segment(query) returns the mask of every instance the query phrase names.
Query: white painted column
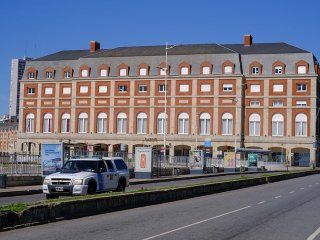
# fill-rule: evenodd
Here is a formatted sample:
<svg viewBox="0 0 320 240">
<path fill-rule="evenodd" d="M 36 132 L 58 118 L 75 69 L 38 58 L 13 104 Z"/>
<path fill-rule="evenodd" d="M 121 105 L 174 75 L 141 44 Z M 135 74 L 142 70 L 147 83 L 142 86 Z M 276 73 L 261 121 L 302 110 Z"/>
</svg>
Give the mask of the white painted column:
<svg viewBox="0 0 320 240">
<path fill-rule="evenodd" d="M 176 113 L 175 108 L 175 100 L 176 84 L 176 80 L 174 79 L 172 80 L 171 81 L 171 92 L 169 96 L 171 98 L 171 102 L 169 103 L 168 101 L 167 110 L 168 114 L 170 112 L 170 128 L 168 132 L 168 136 L 169 135 L 172 133 L 176 134 L 175 133 L 175 128 L 174 130 L 176 120 L 175 113 Z M 168 111 L 169 109 L 170 111 Z"/>
<path fill-rule="evenodd" d="M 291 122 L 292 116 L 292 79 L 287 79 L 287 111 L 287 118 L 285 119 L 287 127 L 286 129 L 287 131 L 286 135 L 292 137 L 292 127 L 295 127 L 293 126 L 292 125 L 292 120 Z"/>
<path fill-rule="evenodd" d="M 130 95 L 129 106 L 130 104 L 129 113 L 129 120 L 128 118 L 129 126 L 129 133 L 133 133 L 134 125 L 133 127 L 134 123 L 134 116 L 135 118 L 134 113 L 134 82 L 135 84 L 134 80 L 131 80 L 130 83 Z"/>
<path fill-rule="evenodd" d="M 79 116 L 76 116 L 76 85 L 76 81 L 72 81 L 71 94 L 72 92 L 71 107 L 71 133 L 76 133 L 77 131 L 77 126 L 75 126 L 76 118 Z"/>
<path fill-rule="evenodd" d="M 91 91 L 90 106 L 90 116 L 89 127 L 89 131 L 90 133 L 94 133 L 94 125 L 96 120 L 94 115 L 95 103 L 95 84 L 96 86 L 95 82 L 90 82 L 91 87 Z"/>
<path fill-rule="evenodd" d="M 116 129 L 114 129 L 114 117 L 115 119 L 114 112 L 114 97 L 115 87 L 115 83 L 114 81 L 110 81 L 110 104 L 109 121 L 109 131 L 113 133 L 117 132 L 116 131 Z"/>
<path fill-rule="evenodd" d="M 149 121 L 149 133 L 152 134 L 154 133 L 154 114 L 155 98 L 154 100 L 155 92 L 155 80 L 151 80 L 150 83 L 150 104 L 149 109 L 150 107 L 150 112 L 148 117 Z"/>
<path fill-rule="evenodd" d="M 218 128 L 219 122 L 218 115 L 218 111 L 219 89 L 219 81 L 220 80 L 216 79 L 214 81 L 214 103 L 213 114 L 211 126 L 213 130 L 213 135 L 218 135 Z"/>
</svg>

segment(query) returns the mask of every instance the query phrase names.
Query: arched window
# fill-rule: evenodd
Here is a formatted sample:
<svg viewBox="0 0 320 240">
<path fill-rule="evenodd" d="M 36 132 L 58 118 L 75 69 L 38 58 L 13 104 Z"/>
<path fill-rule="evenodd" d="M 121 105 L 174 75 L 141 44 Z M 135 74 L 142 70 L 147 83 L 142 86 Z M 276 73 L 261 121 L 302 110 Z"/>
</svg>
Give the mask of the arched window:
<svg viewBox="0 0 320 240">
<path fill-rule="evenodd" d="M 78 119 L 78 133 L 87 133 L 88 123 L 88 114 L 86 113 L 80 113 Z"/>
<path fill-rule="evenodd" d="M 188 132 L 189 126 L 189 115 L 186 113 L 180 113 L 178 116 L 178 134 L 188 134 L 189 130 Z"/>
<path fill-rule="evenodd" d="M 210 135 L 210 126 L 211 118 L 209 113 L 202 113 L 200 116 L 200 134 L 203 135 Z"/>
<path fill-rule="evenodd" d="M 52 129 L 52 114 L 48 113 L 47 112 L 44 116 L 43 129 L 43 133 L 51 133 Z"/>
<path fill-rule="evenodd" d="M 146 113 L 145 113 L 142 112 L 137 115 L 137 134 L 146 134 L 147 128 L 147 117 Z"/>
<path fill-rule="evenodd" d="M 222 116 L 222 135 L 232 135 L 233 125 L 233 117 L 231 113 L 224 113 Z"/>
<path fill-rule="evenodd" d="M 99 113 L 97 117 L 97 133 L 106 133 L 107 121 L 107 114 L 102 112 L 103 113 Z"/>
<path fill-rule="evenodd" d="M 167 130 L 167 120 L 168 116 L 164 113 L 160 113 L 158 116 L 157 121 L 157 133 L 160 134 L 164 134 L 165 130 Z"/>
<path fill-rule="evenodd" d="M 28 113 L 26 116 L 26 132 L 29 133 L 34 133 L 34 119 L 35 117 L 33 113 Z"/>
<path fill-rule="evenodd" d="M 250 115 L 249 120 L 249 136 L 260 136 L 260 133 L 261 119 L 259 114 L 254 113 Z"/>
<path fill-rule="evenodd" d="M 274 116 L 273 114 L 272 121 L 272 136 L 283 136 L 284 132 L 284 119 L 283 115 L 279 114 L 275 114 Z"/>
<path fill-rule="evenodd" d="M 117 133 L 120 134 L 125 134 L 126 132 L 127 121 L 127 117 L 126 113 L 125 113 L 122 112 L 117 115 Z"/>
<path fill-rule="evenodd" d="M 295 136 L 307 136 L 307 116 L 305 114 L 301 113 L 299 114 L 297 114 L 295 120 Z"/>
<path fill-rule="evenodd" d="M 70 114 L 68 113 L 64 113 L 61 118 L 61 133 L 70 133 Z"/>
</svg>

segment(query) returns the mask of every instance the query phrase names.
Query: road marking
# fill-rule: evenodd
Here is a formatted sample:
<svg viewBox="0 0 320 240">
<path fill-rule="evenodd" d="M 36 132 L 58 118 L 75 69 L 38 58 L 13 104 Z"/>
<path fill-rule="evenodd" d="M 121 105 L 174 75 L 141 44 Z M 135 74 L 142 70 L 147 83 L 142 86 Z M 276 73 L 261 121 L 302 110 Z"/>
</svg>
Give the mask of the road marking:
<svg viewBox="0 0 320 240">
<path fill-rule="evenodd" d="M 277 196 L 273 197 L 276 199 L 281 197 L 281 195 Z"/>
<path fill-rule="evenodd" d="M 309 236 L 306 240 L 314 240 L 320 233 L 320 226 L 316 231 Z"/>
<path fill-rule="evenodd" d="M 289 192 L 289 194 L 291 194 L 295 192 L 296 191 L 293 191 Z"/>
<path fill-rule="evenodd" d="M 303 188 L 303 187 L 299 189 L 301 190 L 305 189 Z"/>
<path fill-rule="evenodd" d="M 309 187 L 312 187 L 312 185 L 309 185 Z"/>
<path fill-rule="evenodd" d="M 259 205 L 265 203 L 267 201 L 262 201 L 257 204 Z"/>
<path fill-rule="evenodd" d="M 318 185 L 320 183 L 318 182 L 314 183 Z"/>
<path fill-rule="evenodd" d="M 244 210 L 249 208 L 252 206 L 248 206 L 235 210 L 225 213 L 222 214 L 217 216 L 200 221 L 194 223 L 178 228 L 172 230 L 156 235 L 146 238 L 142 239 L 144 240 L 148 240 L 156 238 L 162 236 L 178 231 L 194 226 L 199 224 L 213 220 L 224 216 Z"/>
</svg>

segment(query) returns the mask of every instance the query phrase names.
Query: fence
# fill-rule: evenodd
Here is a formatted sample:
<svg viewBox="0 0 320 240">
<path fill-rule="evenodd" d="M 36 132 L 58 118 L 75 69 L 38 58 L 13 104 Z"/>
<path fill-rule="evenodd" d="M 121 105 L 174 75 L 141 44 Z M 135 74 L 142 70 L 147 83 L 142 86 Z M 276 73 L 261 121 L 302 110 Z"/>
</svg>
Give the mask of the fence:
<svg viewBox="0 0 320 240">
<path fill-rule="evenodd" d="M 41 160 L 39 155 L 22 154 L 18 154 L 14 153 L 16 154 L 9 154 L 0 156 L 0 173 L 1 173 L 9 175 L 41 175 Z"/>
</svg>

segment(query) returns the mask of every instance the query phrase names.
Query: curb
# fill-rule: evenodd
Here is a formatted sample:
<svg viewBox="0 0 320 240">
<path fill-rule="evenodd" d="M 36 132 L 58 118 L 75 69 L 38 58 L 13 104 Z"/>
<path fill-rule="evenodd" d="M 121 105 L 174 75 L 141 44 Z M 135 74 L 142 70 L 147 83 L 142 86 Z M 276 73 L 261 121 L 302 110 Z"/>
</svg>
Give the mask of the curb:
<svg viewBox="0 0 320 240">
<path fill-rule="evenodd" d="M 167 182 L 185 180 L 193 179 L 208 178 L 209 178 L 232 175 L 240 175 L 240 173 L 238 172 L 234 173 L 229 173 L 208 174 L 207 174 L 199 176 L 192 176 L 188 175 L 181 177 L 172 177 L 160 179 L 150 179 L 138 181 L 130 182 L 130 185 L 136 185 L 154 183 Z M 39 194 L 42 193 L 42 189 L 35 189 L 31 190 L 24 190 L 14 191 L 0 192 L 0 197 L 9 197 L 27 195 Z M 241 174 L 246 175 L 247 175 L 259 173 L 267 173 L 280 172 L 278 171 L 257 171 L 255 172 L 246 172 Z"/>
<path fill-rule="evenodd" d="M 71 219 L 88 216 L 147 206 L 180 200 L 207 195 L 227 191 L 265 184 L 284 180 L 311 175 L 320 173 L 320 170 L 313 170 L 315 171 L 299 172 L 283 174 L 267 177 L 260 177 L 248 179 L 206 184 L 202 184 L 184 187 L 178 187 L 174 189 L 166 189 L 132 193 L 128 193 L 112 196 L 98 196 L 92 198 L 72 200 L 68 201 L 60 202 L 45 203 L 30 207 L 20 213 L 9 211 L 0 211 L 0 231 L 12 230 L 18 228 L 58 221 L 67 219 Z"/>
</svg>

